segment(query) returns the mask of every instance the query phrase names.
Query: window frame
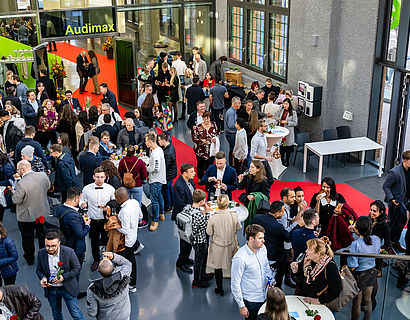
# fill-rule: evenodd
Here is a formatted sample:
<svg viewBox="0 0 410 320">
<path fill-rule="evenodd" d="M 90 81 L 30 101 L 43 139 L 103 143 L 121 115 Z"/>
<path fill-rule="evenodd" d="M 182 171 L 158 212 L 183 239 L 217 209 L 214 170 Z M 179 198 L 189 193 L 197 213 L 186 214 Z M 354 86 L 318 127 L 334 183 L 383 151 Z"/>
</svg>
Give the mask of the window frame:
<svg viewBox="0 0 410 320">
<path fill-rule="evenodd" d="M 289 38 L 290 14 L 290 10 L 291 0 L 288 1 L 288 7 L 286 8 L 278 6 L 270 5 L 271 0 L 265 0 L 265 4 L 261 4 L 253 3 L 248 0 L 238 1 L 240 0 L 228 0 L 228 60 L 229 62 L 243 67 L 249 70 L 253 71 L 284 83 L 287 83 L 288 75 Z M 271 31 L 269 27 L 270 17 L 276 14 L 288 16 L 287 23 L 286 59 L 286 68 L 283 76 L 269 72 L 269 40 L 271 35 Z M 249 23 L 252 10 L 263 11 L 264 13 L 264 28 L 263 51 L 263 67 L 262 69 L 252 66 L 250 63 L 251 54 L 250 49 Z M 242 60 L 231 58 L 232 47 L 233 31 L 232 11 L 233 7 L 238 7 L 243 9 L 243 21 L 242 44 Z"/>
</svg>

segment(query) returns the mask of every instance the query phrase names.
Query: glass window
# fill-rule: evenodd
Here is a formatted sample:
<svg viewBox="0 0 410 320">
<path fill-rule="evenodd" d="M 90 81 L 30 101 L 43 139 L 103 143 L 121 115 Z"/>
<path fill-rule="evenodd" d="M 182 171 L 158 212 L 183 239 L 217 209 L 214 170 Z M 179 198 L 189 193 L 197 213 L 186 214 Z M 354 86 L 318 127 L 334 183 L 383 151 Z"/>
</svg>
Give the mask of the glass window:
<svg viewBox="0 0 410 320">
<path fill-rule="evenodd" d="M 97 7 L 112 6 L 112 0 L 38 0 L 38 3 L 39 9 L 49 10 L 69 8 L 82 8 Z"/>
<path fill-rule="evenodd" d="M 230 54 L 230 58 L 241 61 L 242 60 L 243 36 L 243 8 L 237 7 L 232 7 L 231 10 L 232 27 L 231 36 Z"/>
<path fill-rule="evenodd" d="M 271 0 L 271 5 L 276 6 L 287 8 L 288 8 L 289 2 L 288 0 Z"/>
<path fill-rule="evenodd" d="M 268 72 L 284 77 L 286 76 L 287 43 L 288 17 L 289 16 L 277 14 L 270 14 L 269 40 L 269 55 Z"/>
<path fill-rule="evenodd" d="M 399 30 L 399 26 L 402 0 L 396 0 L 392 2 L 392 14 L 390 24 L 390 28 L 388 45 L 387 60 L 392 61 L 396 61 L 396 55 L 397 45 Z"/>
<path fill-rule="evenodd" d="M 409 35 L 408 44 L 407 53 L 406 68 L 406 69 L 410 70 L 410 32 Z"/>
<path fill-rule="evenodd" d="M 263 4 L 261 5 L 265 4 L 265 0 L 247 0 L 250 2 L 258 4 Z"/>
<path fill-rule="evenodd" d="M 249 42 L 249 49 L 248 47 L 249 55 L 249 64 L 254 67 L 261 69 L 263 69 L 264 44 L 264 22 L 265 14 L 263 11 L 255 10 L 250 10 L 249 20 L 248 24 Z"/>
</svg>

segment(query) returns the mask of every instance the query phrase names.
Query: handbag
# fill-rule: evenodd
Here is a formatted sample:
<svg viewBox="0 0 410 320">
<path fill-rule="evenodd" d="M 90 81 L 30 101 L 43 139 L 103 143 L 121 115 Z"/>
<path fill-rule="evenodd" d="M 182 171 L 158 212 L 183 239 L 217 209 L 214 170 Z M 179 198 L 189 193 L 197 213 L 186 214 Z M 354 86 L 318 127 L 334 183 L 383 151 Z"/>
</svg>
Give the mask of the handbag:
<svg viewBox="0 0 410 320">
<path fill-rule="evenodd" d="M 233 257 L 240 248 L 239 242 L 238 242 L 236 234 L 236 225 L 233 218 L 233 214 L 231 212 L 231 217 L 233 225 L 234 234 L 233 245 Z"/>
<path fill-rule="evenodd" d="M 335 312 L 339 312 L 355 298 L 360 291 L 358 287 L 355 279 L 347 265 L 346 265 L 341 268 L 340 272 L 340 276 L 342 285 L 341 291 L 338 297 L 331 301 L 325 304 L 329 309 Z M 316 295 L 320 296 L 323 293 L 327 291 L 328 285 L 324 289 Z M 326 268 L 325 271 L 325 278 L 327 281 L 326 272 Z"/>
</svg>

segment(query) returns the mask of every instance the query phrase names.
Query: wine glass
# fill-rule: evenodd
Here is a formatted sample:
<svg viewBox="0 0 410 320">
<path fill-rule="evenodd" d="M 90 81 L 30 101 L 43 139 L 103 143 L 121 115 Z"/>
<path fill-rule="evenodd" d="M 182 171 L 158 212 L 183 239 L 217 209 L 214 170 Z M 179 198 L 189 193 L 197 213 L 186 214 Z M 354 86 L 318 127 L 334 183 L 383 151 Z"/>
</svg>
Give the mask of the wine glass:
<svg viewBox="0 0 410 320">
<path fill-rule="evenodd" d="M 295 261 L 299 264 L 299 263 L 303 261 L 305 257 L 305 253 L 301 252 L 298 256 Z"/>
<path fill-rule="evenodd" d="M 354 220 L 352 216 L 350 216 L 349 219 L 349 224 L 352 225 L 354 224 Z"/>
<path fill-rule="evenodd" d="M 319 223 L 316 227 L 316 231 L 320 234 L 322 229 L 322 225 L 320 224 Z"/>
</svg>

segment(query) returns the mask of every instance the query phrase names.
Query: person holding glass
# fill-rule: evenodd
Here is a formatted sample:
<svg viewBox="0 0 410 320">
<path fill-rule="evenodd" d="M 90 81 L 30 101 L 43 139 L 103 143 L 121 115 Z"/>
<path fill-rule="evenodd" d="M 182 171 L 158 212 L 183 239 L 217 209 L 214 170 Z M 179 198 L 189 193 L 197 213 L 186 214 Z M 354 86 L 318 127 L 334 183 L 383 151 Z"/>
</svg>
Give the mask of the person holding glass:
<svg viewBox="0 0 410 320">
<path fill-rule="evenodd" d="M 222 194 L 217 197 L 217 209 L 214 214 L 210 216 L 206 230 L 206 232 L 210 237 L 207 262 L 208 267 L 215 269 L 215 274 L 216 284 L 215 293 L 224 296 L 223 281 L 223 269 L 231 270 L 232 259 L 235 253 L 235 249 L 238 244 L 236 233 L 242 227 L 236 212 L 232 210 L 228 210 L 229 200 L 228 195 Z"/>
<path fill-rule="evenodd" d="M 59 117 L 53 105 L 53 101 L 49 99 L 46 99 L 38 110 L 37 121 L 37 130 L 36 137 L 42 146 L 43 149 L 46 149 L 49 142 L 53 143 L 57 143 L 56 129 L 58 124 Z"/>
<path fill-rule="evenodd" d="M 282 143 L 280 147 L 280 151 L 282 163 L 285 167 L 289 166 L 290 155 L 293 151 L 295 141 L 294 128 L 297 126 L 298 122 L 296 111 L 293 110 L 291 100 L 287 97 L 283 102 L 278 114 L 277 120 L 280 126 L 285 127 L 289 130 L 289 134 L 284 138 L 282 139 Z"/>
</svg>

